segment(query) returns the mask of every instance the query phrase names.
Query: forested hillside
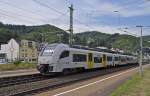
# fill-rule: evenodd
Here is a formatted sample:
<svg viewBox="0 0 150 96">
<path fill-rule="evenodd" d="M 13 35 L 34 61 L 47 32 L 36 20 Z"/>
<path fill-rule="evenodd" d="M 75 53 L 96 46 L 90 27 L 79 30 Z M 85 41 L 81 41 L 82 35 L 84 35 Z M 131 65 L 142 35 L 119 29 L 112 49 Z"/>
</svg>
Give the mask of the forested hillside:
<svg viewBox="0 0 150 96">
<path fill-rule="evenodd" d="M 0 23 L 0 43 L 5 43 L 9 40 L 11 39 L 9 38 L 14 38 L 18 40 L 25 39 L 32 40 L 38 42 L 48 42 L 50 43 L 59 42 L 60 40 L 64 42 L 62 43 L 68 43 L 68 34 L 63 30 L 59 28 L 52 25 L 46 24 L 48 25 L 33 26 L 17 25 L 6 24 Z"/>
<path fill-rule="evenodd" d="M 110 48 L 118 48 L 126 51 L 127 52 L 132 52 L 137 50 L 138 48 L 139 50 L 140 44 L 139 46 L 140 42 L 140 38 L 139 37 L 135 37 L 130 35 L 122 34 L 114 33 L 116 34 L 108 34 L 95 31 L 90 31 L 92 32 L 87 32 L 79 33 L 75 35 L 76 39 L 74 40 L 76 40 L 76 44 L 88 46 L 92 47 L 101 46 L 107 47 Z M 147 42 L 150 40 L 150 36 L 144 36 L 143 39 L 143 46 L 146 47 L 150 47 L 150 42 Z M 81 42 L 78 42 L 79 41 Z"/>
<path fill-rule="evenodd" d="M 14 38 L 17 40 L 25 39 L 32 40 L 38 42 L 43 42 L 56 43 L 60 42 L 68 44 L 68 42 L 69 34 L 63 30 L 55 26 L 47 24 L 48 25 L 30 26 L 20 25 L 16 25 L 6 24 L 0 23 L 0 43 L 6 43 L 10 38 Z M 108 34 L 96 31 L 89 31 L 85 32 L 74 34 L 74 44 L 77 45 L 81 45 L 93 47 L 102 46 L 110 48 L 114 47 L 115 48 L 119 48 L 124 50 L 128 52 L 135 51 L 139 48 L 139 40 L 141 40 L 137 37 L 136 37 L 129 35 L 124 35 L 116 33 L 114 34 Z M 147 41 L 150 41 L 150 36 L 143 36 L 144 41 L 143 45 L 145 46 L 143 47 L 150 47 L 150 42 Z"/>
</svg>

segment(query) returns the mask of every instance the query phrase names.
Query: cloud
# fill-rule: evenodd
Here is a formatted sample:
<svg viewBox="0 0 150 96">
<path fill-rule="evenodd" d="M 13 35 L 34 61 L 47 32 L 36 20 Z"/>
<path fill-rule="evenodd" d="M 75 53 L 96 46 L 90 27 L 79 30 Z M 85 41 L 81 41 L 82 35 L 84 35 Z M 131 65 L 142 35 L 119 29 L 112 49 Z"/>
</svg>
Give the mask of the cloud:
<svg viewBox="0 0 150 96">
<path fill-rule="evenodd" d="M 81 7 L 77 8 L 80 9 L 78 10 L 83 9 L 85 13 L 91 12 L 95 13 L 93 14 L 98 16 L 105 15 L 114 15 L 114 12 L 112 11 L 117 11 L 115 10 L 119 11 L 119 14 L 123 17 L 130 17 L 139 16 L 146 15 L 150 15 L 150 3 L 142 0 L 136 1 L 138 0 L 124 0 L 127 1 L 122 3 L 121 1 L 117 0 L 116 1 L 116 2 L 105 1 L 99 0 L 87 0 L 86 4 L 85 1 L 85 0 L 83 0 L 84 2 L 83 1 L 80 5 L 83 7 L 79 8 Z"/>
<path fill-rule="evenodd" d="M 28 2 L 24 0 L 0 0 L 0 20 L 5 23 L 19 24 L 32 25 L 51 24 L 67 30 L 69 26 L 69 14 L 68 9 L 69 11 L 68 5 L 69 7 L 72 2 L 74 5 L 74 27 L 75 33 L 86 31 L 90 31 L 94 30 L 103 32 L 108 33 L 115 33 L 117 32 L 122 33 L 117 30 L 117 28 L 121 27 L 125 27 L 123 26 L 115 26 L 113 21 L 111 20 L 110 19 L 110 24 L 105 24 L 98 21 L 102 19 L 102 15 L 107 21 L 107 17 L 115 17 L 119 16 L 112 11 L 118 10 L 121 17 L 128 18 L 132 17 L 133 18 L 137 16 L 141 16 L 150 15 L 150 3 L 143 0 L 111 0 L 61 0 L 35 0 L 42 3 L 49 7 L 50 8 L 41 5 L 33 0 L 28 0 Z M 136 33 L 139 31 L 136 29 L 130 29 L 131 32 Z M 144 34 L 149 34 L 148 30 L 144 32 L 146 33 Z"/>
</svg>

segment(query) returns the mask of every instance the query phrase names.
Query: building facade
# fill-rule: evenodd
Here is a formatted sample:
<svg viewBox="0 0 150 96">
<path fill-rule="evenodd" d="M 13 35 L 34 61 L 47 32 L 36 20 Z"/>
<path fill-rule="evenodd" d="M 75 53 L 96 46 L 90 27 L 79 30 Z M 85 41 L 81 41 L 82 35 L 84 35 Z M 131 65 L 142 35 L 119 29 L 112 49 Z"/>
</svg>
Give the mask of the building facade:
<svg viewBox="0 0 150 96">
<path fill-rule="evenodd" d="M 12 40 L 8 40 L 10 41 L 6 44 L 1 44 L 0 47 L 0 61 L 1 63 L 6 62 L 13 62 L 17 60 L 19 60 L 19 45 L 14 39 L 10 39 Z"/>
<path fill-rule="evenodd" d="M 21 40 L 20 45 L 20 49 L 19 53 L 20 59 L 21 61 L 26 62 L 36 63 L 37 61 L 38 53 L 37 49 L 37 45 L 36 42 L 27 40 Z"/>
</svg>

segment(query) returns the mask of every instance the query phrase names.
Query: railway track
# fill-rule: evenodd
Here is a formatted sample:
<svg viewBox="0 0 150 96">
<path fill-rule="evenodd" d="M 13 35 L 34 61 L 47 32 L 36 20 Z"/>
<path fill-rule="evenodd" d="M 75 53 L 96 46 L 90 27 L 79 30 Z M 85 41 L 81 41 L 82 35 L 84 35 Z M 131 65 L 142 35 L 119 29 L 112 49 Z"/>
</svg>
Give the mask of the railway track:
<svg viewBox="0 0 150 96">
<path fill-rule="evenodd" d="M 60 76 L 56 77 L 58 76 L 52 78 L 48 78 L 41 80 L 43 79 L 39 80 L 36 80 L 36 77 L 34 82 L 31 77 L 31 81 L 30 79 L 23 83 L 17 84 L 19 83 L 12 84 L 12 86 L 7 86 L 0 88 L 0 96 L 23 96 L 36 94 L 41 92 L 46 91 L 50 89 L 59 87 L 64 85 L 69 84 L 80 81 L 88 79 L 99 76 L 107 74 L 114 72 L 115 72 L 128 69 L 131 68 L 136 67 L 136 65 L 131 65 L 133 66 L 129 65 L 131 66 L 122 66 L 114 68 L 108 69 L 99 70 L 93 71 L 89 72 L 91 71 L 76 74 L 65 76 Z"/>
<path fill-rule="evenodd" d="M 21 84 L 29 82 L 33 82 L 42 80 L 47 79 L 49 78 L 47 77 L 42 76 L 40 73 L 36 73 L 38 74 L 25 75 L 21 76 L 16 76 L 10 77 L 0 78 L 0 88 L 14 85 Z"/>
</svg>

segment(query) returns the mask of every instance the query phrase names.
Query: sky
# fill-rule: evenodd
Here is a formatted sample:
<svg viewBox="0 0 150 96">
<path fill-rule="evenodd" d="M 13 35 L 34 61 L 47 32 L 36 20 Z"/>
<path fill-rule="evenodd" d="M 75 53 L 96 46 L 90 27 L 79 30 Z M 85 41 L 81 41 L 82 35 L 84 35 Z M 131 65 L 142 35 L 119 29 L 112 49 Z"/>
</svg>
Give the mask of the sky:
<svg viewBox="0 0 150 96">
<path fill-rule="evenodd" d="M 135 27 L 138 25 L 146 26 L 148 27 L 143 27 L 143 35 L 150 35 L 150 23 L 150 0 L 0 0 L 0 21 L 6 24 L 10 24 L 29 25 L 36 25 L 49 24 L 54 25 L 65 30 L 69 30 L 69 9 L 68 7 L 72 4 L 73 4 L 74 10 L 73 18 L 74 22 L 74 33 L 77 33 L 87 31 L 98 31 L 112 34 L 117 33 L 135 35 L 139 36 L 140 34 L 140 28 Z M 118 30 L 121 28 L 123 30 Z M 123 29 L 123 28 L 127 28 L 128 29 Z"/>
</svg>

